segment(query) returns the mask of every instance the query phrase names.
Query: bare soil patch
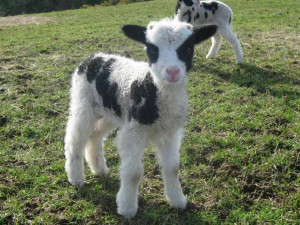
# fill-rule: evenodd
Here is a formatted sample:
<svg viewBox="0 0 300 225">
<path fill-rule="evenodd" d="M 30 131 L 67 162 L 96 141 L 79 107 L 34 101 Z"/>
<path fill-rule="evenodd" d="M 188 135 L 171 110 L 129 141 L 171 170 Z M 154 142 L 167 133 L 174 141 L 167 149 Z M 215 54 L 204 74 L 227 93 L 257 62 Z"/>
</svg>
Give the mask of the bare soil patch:
<svg viewBox="0 0 300 225">
<path fill-rule="evenodd" d="M 0 17 L 0 27 L 7 26 L 16 26 L 23 25 L 34 24 L 38 25 L 39 24 L 48 22 L 53 20 L 52 18 L 42 17 L 37 17 L 31 16 L 33 17 L 25 16 L 27 17 L 21 16 L 11 16 L 9 17 Z"/>
</svg>

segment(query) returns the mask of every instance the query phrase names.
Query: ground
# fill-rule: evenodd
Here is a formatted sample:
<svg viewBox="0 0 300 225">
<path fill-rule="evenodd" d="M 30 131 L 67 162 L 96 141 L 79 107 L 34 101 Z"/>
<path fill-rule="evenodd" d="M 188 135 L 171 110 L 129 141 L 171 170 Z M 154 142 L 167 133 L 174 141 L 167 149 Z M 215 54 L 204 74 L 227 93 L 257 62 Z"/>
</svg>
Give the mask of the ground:
<svg viewBox="0 0 300 225">
<path fill-rule="evenodd" d="M 217 58 L 209 60 L 204 59 L 210 46 L 210 40 L 195 49 L 194 67 L 189 75 L 188 95 L 190 107 L 189 118 L 181 151 L 181 183 L 190 205 L 183 211 L 172 209 L 167 203 L 163 195 L 163 184 L 154 151 L 149 149 L 145 156 L 145 175 L 140 188 L 139 209 L 136 217 L 129 221 L 117 215 L 115 199 L 119 187 L 118 172 L 119 160 L 114 141 L 116 131 L 108 138 L 105 151 L 110 172 L 107 178 L 94 178 L 90 171 L 86 169 L 86 185 L 79 189 L 69 185 L 64 168 L 64 158 L 63 141 L 68 113 L 70 78 L 72 72 L 79 63 L 90 54 L 97 51 L 117 53 L 141 60 L 146 59 L 143 47 L 124 37 L 119 29 L 124 23 L 146 25 L 149 21 L 173 16 L 176 0 L 158 0 L 121 6 L 101 7 L 22 16 L 21 19 L 0 18 L 0 224 L 200 224 L 298 224 L 300 201 L 300 148 L 299 135 L 300 131 L 299 22 L 299 2 L 295 0 L 278 1 L 266 0 L 229 0 L 223 1 L 232 7 L 234 13 L 233 26 L 241 41 L 245 56 L 245 64 L 236 65 L 233 50 L 225 40 Z"/>
</svg>

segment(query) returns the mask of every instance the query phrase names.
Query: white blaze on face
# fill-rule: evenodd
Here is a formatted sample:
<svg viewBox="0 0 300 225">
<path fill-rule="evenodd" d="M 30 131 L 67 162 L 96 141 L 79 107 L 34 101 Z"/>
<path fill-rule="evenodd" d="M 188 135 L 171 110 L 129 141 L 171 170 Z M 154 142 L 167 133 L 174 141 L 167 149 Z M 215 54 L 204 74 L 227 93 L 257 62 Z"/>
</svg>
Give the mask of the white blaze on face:
<svg viewBox="0 0 300 225">
<path fill-rule="evenodd" d="M 150 62 L 152 71 L 156 74 L 160 80 L 164 80 L 168 83 L 177 83 L 181 81 L 185 78 L 187 70 L 184 62 L 178 58 L 177 50 L 193 33 L 193 28 L 190 24 L 182 22 L 166 20 L 167 21 L 154 22 L 150 23 L 147 28 L 146 37 L 146 42 L 153 45 L 158 48 L 158 57 L 156 61 Z"/>
</svg>

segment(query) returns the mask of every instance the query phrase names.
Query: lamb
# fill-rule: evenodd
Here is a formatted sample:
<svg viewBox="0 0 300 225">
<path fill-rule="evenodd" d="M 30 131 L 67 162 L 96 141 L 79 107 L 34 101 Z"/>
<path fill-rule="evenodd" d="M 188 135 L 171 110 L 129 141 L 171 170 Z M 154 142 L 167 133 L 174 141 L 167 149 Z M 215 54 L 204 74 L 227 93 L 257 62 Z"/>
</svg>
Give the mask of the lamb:
<svg viewBox="0 0 300 225">
<path fill-rule="evenodd" d="M 222 42 L 222 37 L 228 41 L 234 49 L 237 63 L 243 63 L 243 53 L 240 42 L 236 35 L 232 30 L 231 26 L 233 15 L 231 8 L 227 5 L 219 1 L 210 1 L 188 0 L 178 0 L 175 13 L 175 18 L 180 21 L 184 21 L 190 23 L 195 26 L 204 25 L 218 25 L 218 31 L 212 38 L 212 45 L 206 58 L 212 58 L 216 56 L 221 46 Z"/>
<path fill-rule="evenodd" d="M 100 53 L 93 54 L 77 67 L 72 76 L 70 114 L 66 129 L 65 144 L 65 152 L 66 160 L 65 167 L 69 182 L 76 186 L 82 186 L 84 182 L 84 168 L 83 153 L 90 169 L 94 175 L 106 175 L 108 170 L 103 152 L 103 138 L 116 127 L 120 129 L 117 138 L 117 148 L 121 159 L 120 174 L 120 187 L 117 198 L 118 213 L 129 219 L 136 214 L 138 206 L 138 190 L 144 171 L 142 161 L 143 152 L 149 143 L 156 145 L 164 182 L 165 195 L 171 205 L 176 208 L 185 208 L 187 203 L 179 181 L 179 152 L 184 124 L 187 118 L 188 104 L 186 88 L 187 84 L 187 73 L 192 67 L 192 62 L 195 45 L 209 38 L 216 33 L 217 27 L 212 25 L 193 30 L 193 26 L 187 23 L 168 19 L 153 21 L 146 27 L 135 25 L 125 25 L 122 29 L 126 36 L 145 45 L 149 63 L 137 61 L 117 55 Z"/>
</svg>

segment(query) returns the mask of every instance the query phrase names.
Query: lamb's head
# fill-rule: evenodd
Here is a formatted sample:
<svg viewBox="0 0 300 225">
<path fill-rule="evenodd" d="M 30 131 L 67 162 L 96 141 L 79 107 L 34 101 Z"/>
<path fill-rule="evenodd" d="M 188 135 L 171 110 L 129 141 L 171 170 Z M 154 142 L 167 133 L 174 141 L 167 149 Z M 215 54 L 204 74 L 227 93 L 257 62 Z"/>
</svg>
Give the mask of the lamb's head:
<svg viewBox="0 0 300 225">
<path fill-rule="evenodd" d="M 146 46 L 149 63 L 152 71 L 158 79 L 168 83 L 169 84 L 173 84 L 181 82 L 186 78 L 187 73 L 192 67 L 192 63 L 195 45 L 209 38 L 216 32 L 217 28 L 216 26 L 208 26 L 199 28 L 195 30 L 193 28 L 190 24 L 169 19 L 156 22 L 150 22 L 147 27 L 143 27 L 135 25 L 126 25 L 122 28 L 125 35 L 132 39 L 142 43 Z"/>
</svg>

